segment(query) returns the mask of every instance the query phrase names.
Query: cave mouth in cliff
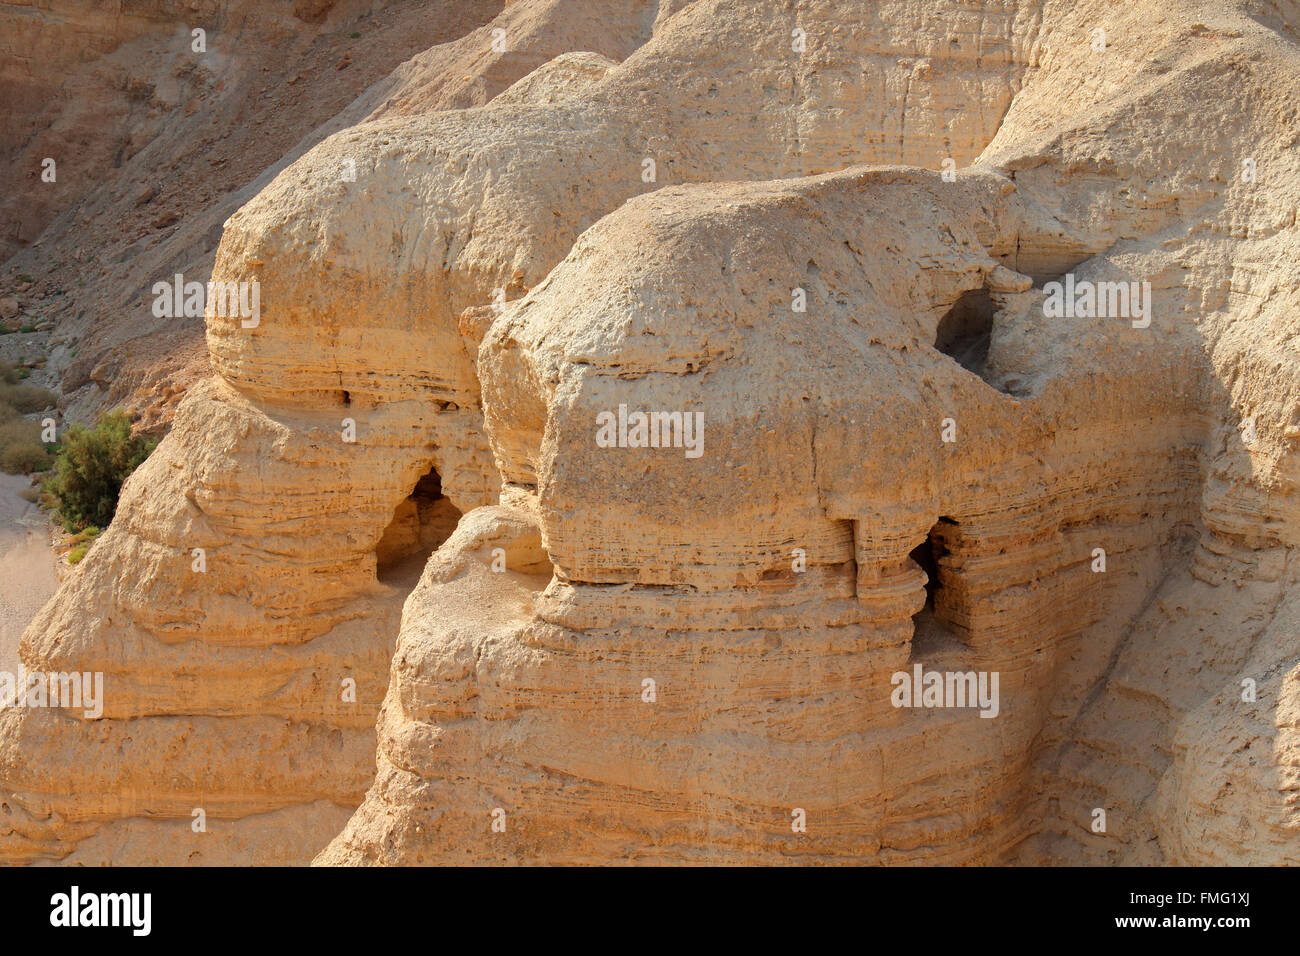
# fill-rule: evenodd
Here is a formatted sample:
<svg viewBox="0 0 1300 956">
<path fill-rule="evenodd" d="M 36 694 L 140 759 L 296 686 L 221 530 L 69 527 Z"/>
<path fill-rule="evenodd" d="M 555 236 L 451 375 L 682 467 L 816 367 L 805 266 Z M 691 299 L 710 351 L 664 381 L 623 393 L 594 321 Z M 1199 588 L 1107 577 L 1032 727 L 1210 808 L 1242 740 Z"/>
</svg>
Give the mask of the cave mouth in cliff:
<svg viewBox="0 0 1300 956">
<path fill-rule="evenodd" d="M 963 649 L 966 645 L 953 621 L 953 612 L 960 603 L 960 584 L 946 567 L 945 559 L 951 554 L 950 542 L 958 524 L 954 519 L 944 516 L 932 527 L 925 540 L 912 549 L 909 556 L 926 574 L 926 600 L 923 608 L 913 615 L 913 633 L 909 662 L 920 662 L 945 652 Z"/>
<path fill-rule="evenodd" d="M 430 556 L 453 532 L 462 514 L 442 493 L 441 477 L 433 467 L 417 481 L 410 495 L 399 504 L 376 549 L 377 576 L 382 583 L 409 588 L 413 588 Z"/>
<path fill-rule="evenodd" d="M 948 553 L 946 545 L 931 532 L 927 539 L 910 552 L 909 557 L 919 565 L 926 574 L 927 580 L 925 586 L 927 598 L 922 614 L 926 609 L 933 612 L 936 592 L 942 587 L 938 559 Z"/>
<path fill-rule="evenodd" d="M 935 348 L 956 361 L 967 370 L 987 381 L 985 370 L 990 348 L 997 307 L 986 287 L 964 292 L 940 320 L 936 331 Z"/>
</svg>

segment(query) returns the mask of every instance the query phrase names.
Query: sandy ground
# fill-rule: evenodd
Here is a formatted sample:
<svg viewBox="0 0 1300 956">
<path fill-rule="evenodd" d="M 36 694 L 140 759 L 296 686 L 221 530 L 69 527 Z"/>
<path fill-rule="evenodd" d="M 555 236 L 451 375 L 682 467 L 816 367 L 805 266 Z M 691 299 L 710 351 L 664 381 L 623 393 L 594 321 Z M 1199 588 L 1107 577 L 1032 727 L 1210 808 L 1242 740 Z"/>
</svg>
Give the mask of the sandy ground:
<svg viewBox="0 0 1300 956">
<path fill-rule="evenodd" d="M 57 585 L 56 558 L 51 549 L 47 518 L 39 509 L 18 496 L 18 492 L 29 485 L 28 477 L 0 474 L 0 670 L 14 672 L 18 665 L 17 647 L 25 627 L 55 591 Z"/>
</svg>

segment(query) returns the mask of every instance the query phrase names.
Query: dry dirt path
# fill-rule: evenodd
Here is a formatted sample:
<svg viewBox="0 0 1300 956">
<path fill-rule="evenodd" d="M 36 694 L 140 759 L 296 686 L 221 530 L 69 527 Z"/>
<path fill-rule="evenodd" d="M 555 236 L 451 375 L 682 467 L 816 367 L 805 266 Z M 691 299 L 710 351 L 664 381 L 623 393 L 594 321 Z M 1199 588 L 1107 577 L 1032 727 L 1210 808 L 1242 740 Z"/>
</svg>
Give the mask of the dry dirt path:
<svg viewBox="0 0 1300 956">
<path fill-rule="evenodd" d="M 51 549 L 47 517 L 36 506 L 19 497 L 18 492 L 29 485 L 28 477 L 0 474 L 0 670 L 14 672 L 18 663 L 17 649 L 22 632 L 30 621 L 53 594 L 57 585 L 56 558 Z"/>
</svg>

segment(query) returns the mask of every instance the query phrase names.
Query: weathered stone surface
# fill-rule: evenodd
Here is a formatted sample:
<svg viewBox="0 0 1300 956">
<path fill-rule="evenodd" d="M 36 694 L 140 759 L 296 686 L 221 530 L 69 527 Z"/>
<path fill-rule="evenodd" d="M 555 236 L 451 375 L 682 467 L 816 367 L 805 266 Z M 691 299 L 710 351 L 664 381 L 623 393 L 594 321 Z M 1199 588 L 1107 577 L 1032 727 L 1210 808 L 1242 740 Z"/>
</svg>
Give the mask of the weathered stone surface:
<svg viewBox="0 0 1300 956">
<path fill-rule="evenodd" d="M 0 855 L 9 860 L 228 862 L 412 863 L 443 862 L 1296 862 L 1296 567 L 1300 406 L 1293 264 L 1300 185 L 1293 168 L 1297 52 L 1288 27 L 1238 5 L 1005 2 L 955 12 L 923 3 L 630 3 L 597 20 L 577 4 L 511 3 L 497 20 L 400 68 L 364 113 L 285 167 L 226 222 L 212 276 L 260 284 L 260 323 L 207 314 L 213 378 L 183 399 L 170 435 L 128 483 L 117 518 L 24 637 L 28 667 L 106 672 L 104 719 L 29 709 L 0 716 Z M 925 669 L 998 674 L 998 713 L 891 706 L 892 674 Z M 1068 273 L 1082 282 L 1149 281 L 1149 325 L 1125 316 L 1049 318 L 1044 285 Z M 703 415 L 700 447 L 602 447 L 598 416 L 620 409 Z M 217 821 L 205 839 L 182 829 L 197 806 Z"/>
</svg>

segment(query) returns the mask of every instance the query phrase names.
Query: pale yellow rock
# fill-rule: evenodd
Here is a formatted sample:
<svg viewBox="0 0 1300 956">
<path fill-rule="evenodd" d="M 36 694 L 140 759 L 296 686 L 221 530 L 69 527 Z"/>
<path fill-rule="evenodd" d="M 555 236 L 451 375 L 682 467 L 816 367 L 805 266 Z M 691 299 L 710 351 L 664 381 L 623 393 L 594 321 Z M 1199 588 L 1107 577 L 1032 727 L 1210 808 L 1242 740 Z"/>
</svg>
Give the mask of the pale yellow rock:
<svg viewBox="0 0 1300 956">
<path fill-rule="evenodd" d="M 261 283 L 261 322 L 207 315 L 214 380 L 185 398 L 170 435 L 128 483 L 116 520 L 24 637 L 28 667 L 106 671 L 105 720 L 30 709 L 0 717 L 4 858 L 187 862 L 204 841 L 174 836 L 199 806 L 214 820 L 204 861 L 323 863 L 1295 862 L 1295 611 L 1300 502 L 1292 427 L 1300 422 L 1293 228 L 1300 195 L 1286 123 L 1300 105 L 1294 33 L 1244 4 L 991 3 L 957 11 L 932 5 L 696 1 L 619 7 L 638 30 L 614 30 L 541 0 L 511 4 L 497 26 L 538 21 L 597 41 L 491 87 L 463 111 L 445 76 L 320 143 L 277 176 L 226 223 L 213 276 Z M 998 713 L 891 706 L 892 676 L 917 666 L 998 674 Z M 1122 317 L 1046 318 L 1044 283 L 1069 272 L 1082 281 L 1149 281 L 1149 325 Z M 695 447 L 603 447 L 597 425 L 616 409 L 703 415 Z M 1254 676 L 1258 700 L 1238 705 L 1241 678 Z"/>
</svg>

